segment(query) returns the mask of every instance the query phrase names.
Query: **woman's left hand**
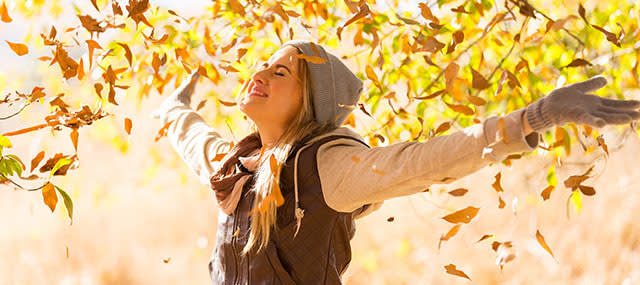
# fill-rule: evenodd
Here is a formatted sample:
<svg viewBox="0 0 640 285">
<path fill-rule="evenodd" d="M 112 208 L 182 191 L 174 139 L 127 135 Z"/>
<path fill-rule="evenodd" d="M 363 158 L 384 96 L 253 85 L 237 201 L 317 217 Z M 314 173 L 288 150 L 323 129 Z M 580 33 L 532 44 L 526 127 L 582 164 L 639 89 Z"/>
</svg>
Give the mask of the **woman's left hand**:
<svg viewBox="0 0 640 285">
<path fill-rule="evenodd" d="M 533 131 L 539 131 L 550 127 L 554 125 L 561 125 L 571 122 L 589 125 L 595 127 L 603 127 L 607 124 L 625 124 L 635 120 L 640 119 L 640 112 L 635 109 L 640 108 L 640 101 L 636 100 L 618 100 L 605 98 L 587 93 L 601 88 L 605 86 L 607 82 L 605 78 L 601 76 L 597 76 L 581 82 L 553 90 L 549 95 L 540 99 L 527 107 L 526 108 L 526 119 L 528 123 Z"/>
</svg>

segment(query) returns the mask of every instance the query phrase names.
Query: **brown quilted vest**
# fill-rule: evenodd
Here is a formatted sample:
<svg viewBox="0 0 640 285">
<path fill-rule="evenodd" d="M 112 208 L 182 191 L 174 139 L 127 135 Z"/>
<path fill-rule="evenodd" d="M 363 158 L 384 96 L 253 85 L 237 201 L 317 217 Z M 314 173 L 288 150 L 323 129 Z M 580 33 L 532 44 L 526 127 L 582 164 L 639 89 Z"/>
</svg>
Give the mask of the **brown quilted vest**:
<svg viewBox="0 0 640 285">
<path fill-rule="evenodd" d="M 282 194 L 285 200 L 284 204 L 277 209 L 276 227 L 272 229 L 270 239 L 267 246 L 257 253 L 255 249 L 242 257 L 240 253 L 246 243 L 249 235 L 251 218 L 248 214 L 253 204 L 254 194 L 249 191 L 254 179 L 250 179 L 245 185 L 242 195 L 234 212 L 228 216 L 221 212 L 219 216 L 215 249 L 209 267 L 213 284 L 341 284 L 340 277 L 345 271 L 351 259 L 351 250 L 350 241 L 355 233 L 354 216 L 371 205 L 366 205 L 353 212 L 338 212 L 330 208 L 326 203 L 323 196 L 316 161 L 316 152 L 321 145 L 334 139 L 343 138 L 358 140 L 351 137 L 339 135 L 330 135 L 303 147 L 304 143 L 297 144 L 291 152 L 281 172 L 280 182 Z M 294 161 L 299 150 L 297 181 L 298 185 L 299 205 L 305 211 L 298 234 L 293 238 L 296 227 L 294 185 Z M 243 167 L 238 166 L 235 171 L 242 171 Z"/>
</svg>

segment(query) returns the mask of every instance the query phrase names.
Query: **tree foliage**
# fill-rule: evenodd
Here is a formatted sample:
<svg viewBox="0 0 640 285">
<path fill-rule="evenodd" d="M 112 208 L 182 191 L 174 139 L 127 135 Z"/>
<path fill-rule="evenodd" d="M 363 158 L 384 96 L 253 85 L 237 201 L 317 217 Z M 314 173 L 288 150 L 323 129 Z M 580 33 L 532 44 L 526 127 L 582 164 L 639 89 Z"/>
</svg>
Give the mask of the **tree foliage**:
<svg viewBox="0 0 640 285">
<path fill-rule="evenodd" d="M 227 124 L 233 129 L 242 128 L 245 119 L 236 109 L 234 99 L 243 83 L 250 78 L 259 61 L 265 61 L 285 40 L 297 38 L 312 39 L 337 52 L 366 84 L 360 101 L 346 123 L 359 130 L 373 147 L 404 141 L 424 141 L 471 125 L 490 115 L 499 115 L 524 107 L 565 82 L 575 82 L 601 73 L 611 81 L 602 95 L 623 99 L 625 92 L 639 88 L 638 63 L 640 59 L 639 7 L 634 1 L 592 2 L 564 1 L 561 7 L 546 1 L 507 0 L 498 2 L 484 0 L 450 1 L 443 0 L 417 2 L 362 0 L 299 1 L 213 0 L 199 16 L 185 18 L 174 11 L 150 5 L 148 0 L 100 0 L 76 1 L 71 12 L 58 1 L 29 1 L 29 7 L 22 1 L 4 0 L 0 8 L 1 21 L 7 24 L 19 17 L 29 20 L 45 13 L 74 13 L 72 24 L 53 23 L 20 39 L 5 40 L 2 52 L 17 57 L 34 55 L 38 62 L 24 61 L 26 67 L 44 67 L 41 82 L 20 90 L 3 90 L 1 120 L 7 120 L 22 112 L 32 112 L 30 104 L 50 105 L 48 113 L 39 114 L 43 123 L 14 130 L 0 130 L 0 181 L 20 189 L 42 191 L 43 202 L 54 211 L 60 194 L 71 219 L 73 207 L 70 196 L 53 182 L 55 176 L 71 174 L 78 164 L 78 133 L 105 117 L 118 115 L 118 106 L 124 102 L 131 104 L 169 92 L 194 70 L 214 86 L 231 86 L 233 91 L 226 94 L 208 93 L 208 98 L 197 106 L 198 111 L 207 103 L 214 104 L 217 116 L 212 125 L 222 127 Z M 610 150 L 599 132 L 585 125 L 566 124 L 544 134 L 540 153 L 555 161 L 570 155 L 571 145 L 579 143 L 586 156 L 598 152 L 598 158 L 607 157 Z M 67 130 L 74 153 L 40 153 L 32 159 L 8 152 L 11 137 L 46 129 L 56 132 Z M 595 188 L 581 184 L 590 177 L 591 168 L 584 174 L 569 177 L 564 183 L 570 191 L 566 203 L 579 211 L 581 195 L 594 195 Z M 476 215 L 478 208 L 468 207 L 443 218 L 456 225 L 439 242 L 448 240 Z M 542 199 L 548 200 L 557 185 L 553 164 L 547 171 L 548 187 L 540 190 Z M 135 122 L 122 115 L 120 127 L 128 134 L 135 130 Z M 499 172 L 493 185 L 498 195 L 499 207 L 503 208 L 501 177 Z M 445 272 L 470 278 L 450 264 Z M 514 153 L 501 163 L 508 165 L 522 156 Z M 536 236 L 544 250 L 551 251 L 538 230 Z M 453 197 L 463 196 L 468 190 L 460 188 L 450 192 Z M 159 127 L 157 140 L 166 133 L 169 123 Z M 623 135 L 636 134 L 637 126 L 632 124 Z M 23 186 L 26 182 L 42 186 L 29 189 Z M 31 161 L 29 171 L 23 161 Z M 318 59 L 304 58 L 311 63 Z"/>
</svg>

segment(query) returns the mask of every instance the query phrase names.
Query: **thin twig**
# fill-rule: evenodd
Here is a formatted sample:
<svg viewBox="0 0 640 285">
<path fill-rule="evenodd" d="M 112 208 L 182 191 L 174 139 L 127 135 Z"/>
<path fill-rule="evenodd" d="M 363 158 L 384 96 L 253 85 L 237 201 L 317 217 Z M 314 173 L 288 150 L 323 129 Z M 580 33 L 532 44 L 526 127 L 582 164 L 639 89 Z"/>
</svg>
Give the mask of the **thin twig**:
<svg viewBox="0 0 640 285">
<path fill-rule="evenodd" d="M 4 180 L 6 180 L 10 182 L 19 188 L 23 190 L 30 191 L 36 191 L 42 189 L 46 184 L 43 185 L 39 187 L 35 188 L 25 188 L 7 177 L 3 174 L 0 174 Z"/>
</svg>

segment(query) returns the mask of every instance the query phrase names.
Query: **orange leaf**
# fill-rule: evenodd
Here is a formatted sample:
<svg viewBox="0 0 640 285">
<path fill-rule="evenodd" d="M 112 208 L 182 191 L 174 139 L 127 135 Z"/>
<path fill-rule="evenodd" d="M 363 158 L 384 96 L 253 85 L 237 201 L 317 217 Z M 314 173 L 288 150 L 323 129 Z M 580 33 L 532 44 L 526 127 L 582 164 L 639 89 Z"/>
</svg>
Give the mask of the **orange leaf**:
<svg viewBox="0 0 640 285">
<path fill-rule="evenodd" d="M 600 135 L 597 137 L 597 141 L 599 145 L 600 146 L 601 146 L 607 155 L 609 155 L 608 148 L 607 144 L 606 144 L 602 135 Z"/>
<path fill-rule="evenodd" d="M 91 0 L 91 2 L 95 8 L 95 9 L 99 11 L 99 9 L 97 5 L 96 0 Z"/>
<path fill-rule="evenodd" d="M 77 152 L 78 141 L 78 137 L 79 135 L 77 129 L 74 128 L 70 134 L 70 137 L 72 141 L 74 148 L 76 151 Z"/>
<path fill-rule="evenodd" d="M 47 182 L 47 184 L 42 188 L 42 192 L 44 203 L 50 208 L 52 212 L 55 210 L 56 205 L 58 201 L 57 195 L 53 184 L 49 182 Z"/>
<path fill-rule="evenodd" d="M 493 237 L 493 235 L 491 234 L 487 234 L 483 235 L 478 241 L 475 242 L 477 243 L 482 241 L 491 237 Z"/>
<path fill-rule="evenodd" d="M 505 140 L 503 141 L 507 144 L 509 143 L 509 139 L 507 135 L 506 128 L 506 120 L 505 122 L 504 118 L 499 118 L 497 122 L 498 132 L 501 140 Z"/>
<path fill-rule="evenodd" d="M 483 90 L 489 87 L 489 84 L 487 80 L 478 72 L 472 68 L 471 67 L 472 77 L 472 87 L 481 90 Z"/>
<path fill-rule="evenodd" d="M 457 269 L 455 265 L 451 264 L 444 266 L 445 270 L 446 268 L 446 273 L 457 276 L 465 278 L 469 280 L 471 280 L 469 276 L 467 276 L 464 272 Z"/>
<path fill-rule="evenodd" d="M 447 106 L 455 111 L 469 116 L 474 114 L 474 111 L 470 107 L 462 105 L 458 105 L 450 104 L 445 102 L 445 103 Z"/>
<path fill-rule="evenodd" d="M 443 219 L 451 223 L 468 223 L 476 216 L 479 209 L 471 206 L 468 207 L 460 210 L 459 210 L 442 218 Z"/>
<path fill-rule="evenodd" d="M 592 196 L 596 193 L 594 188 L 589 186 L 582 185 L 578 185 L 578 187 L 583 194 L 587 196 Z"/>
<path fill-rule="evenodd" d="M 537 240 L 540 245 L 555 259 L 555 257 L 550 248 L 547 244 L 544 238 L 541 233 L 537 229 L 536 236 Z"/>
<path fill-rule="evenodd" d="M 462 225 L 460 224 L 456 224 L 444 235 L 441 236 L 439 241 L 438 244 L 438 249 L 440 249 L 440 246 L 443 241 L 447 241 L 448 240 L 452 237 L 456 235 Z"/>
<path fill-rule="evenodd" d="M 229 106 L 229 107 L 237 105 L 237 103 L 235 102 L 231 102 L 225 101 L 218 99 L 217 99 L 219 103 L 225 106 Z"/>
<path fill-rule="evenodd" d="M 227 153 L 217 153 L 215 157 L 210 161 L 213 162 L 219 161 L 227 155 Z"/>
<path fill-rule="evenodd" d="M 45 153 L 44 151 L 40 151 L 31 161 L 31 167 L 30 172 L 34 172 L 33 171 L 42 160 L 44 157 Z"/>
<path fill-rule="evenodd" d="M 459 70 L 459 66 L 454 62 L 451 62 L 445 69 L 444 73 L 445 77 L 446 88 L 447 90 L 451 90 L 452 89 L 454 84 L 454 80 L 457 78 L 457 74 Z"/>
<path fill-rule="evenodd" d="M 496 192 L 504 192 L 503 188 L 502 188 L 500 183 L 501 177 L 501 172 L 500 172 L 494 176 L 495 180 L 495 181 L 492 185 Z"/>
<path fill-rule="evenodd" d="M 451 127 L 451 123 L 449 122 L 443 122 L 445 123 L 441 123 L 436 129 L 434 133 L 434 135 L 440 133 L 447 131 Z"/>
<path fill-rule="evenodd" d="M 276 159 L 274 154 L 273 153 L 270 157 L 270 168 L 273 175 L 276 176 L 276 174 L 278 170 L 278 164 L 277 159 Z"/>
<path fill-rule="evenodd" d="M 2 6 L 0 6 L 0 18 L 2 21 L 7 23 L 12 22 L 12 20 L 8 13 L 8 10 L 4 2 L 4 0 Z"/>
<path fill-rule="evenodd" d="M 78 80 L 82 80 L 85 74 L 84 71 L 83 63 L 83 59 L 81 58 L 78 64 L 78 68 L 77 75 Z"/>
<path fill-rule="evenodd" d="M 229 0 L 229 4 L 233 12 L 234 12 L 243 16 L 245 15 L 245 9 L 242 5 L 238 0 Z"/>
<path fill-rule="evenodd" d="M 126 133 L 129 135 L 131 134 L 132 122 L 130 118 L 125 118 L 124 121 L 124 125 Z"/>
<path fill-rule="evenodd" d="M 6 41 L 10 47 L 17 55 L 22 56 L 28 53 L 28 48 L 26 45 L 19 43 L 14 43 L 7 41 Z"/>
<path fill-rule="evenodd" d="M 572 62 L 562 68 L 575 67 L 583 66 L 587 65 L 591 66 L 592 65 L 589 61 L 579 58 L 578 59 L 574 59 Z"/>
<path fill-rule="evenodd" d="M 327 60 L 321 57 L 317 56 L 312 56 L 301 54 L 297 54 L 297 57 L 300 58 L 304 59 L 305 61 L 310 62 L 316 64 L 322 64 L 326 62 Z"/>
<path fill-rule="evenodd" d="M 206 99 L 202 99 L 204 100 L 200 101 L 196 108 L 196 111 L 198 111 L 204 107 L 207 101 Z"/>
<path fill-rule="evenodd" d="M 157 142 L 161 137 L 166 136 L 167 132 L 167 131 L 169 127 L 174 121 L 173 120 L 171 121 L 166 123 L 158 132 L 156 136 L 154 141 Z"/>
<path fill-rule="evenodd" d="M 499 203 L 498 207 L 499 209 L 503 209 L 505 206 L 506 205 L 504 201 L 501 197 L 502 196 L 498 196 L 499 200 Z"/>
</svg>

